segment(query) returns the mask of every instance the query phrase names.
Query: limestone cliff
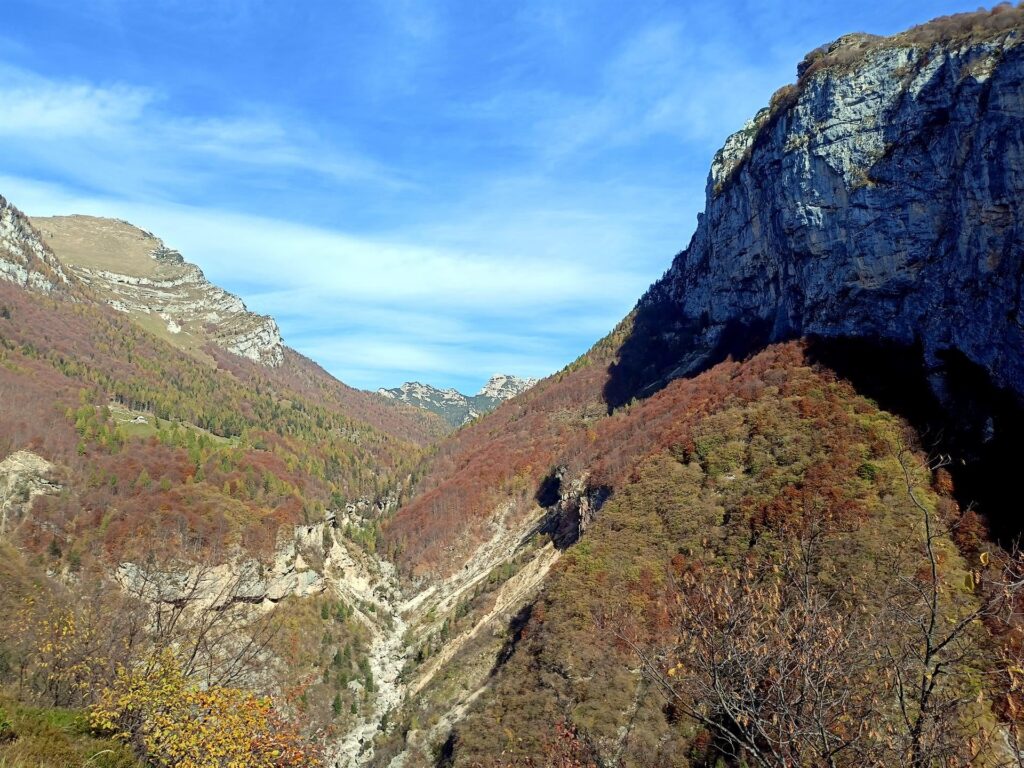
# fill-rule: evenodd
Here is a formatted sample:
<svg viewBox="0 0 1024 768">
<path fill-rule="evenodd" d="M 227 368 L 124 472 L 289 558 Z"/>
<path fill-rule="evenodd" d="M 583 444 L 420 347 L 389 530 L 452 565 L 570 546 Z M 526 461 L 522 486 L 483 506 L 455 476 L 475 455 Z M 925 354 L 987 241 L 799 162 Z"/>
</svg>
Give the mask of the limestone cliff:
<svg viewBox="0 0 1024 768">
<path fill-rule="evenodd" d="M 68 286 L 69 280 L 60 263 L 42 240 L 27 218 L 16 208 L 0 196 L 0 279 L 5 280 L 38 292 L 48 293 Z"/>
<path fill-rule="evenodd" d="M 32 219 L 47 244 L 71 272 L 117 310 L 129 314 L 149 330 L 190 352 L 201 354 L 205 344 L 210 343 L 265 366 L 278 367 L 284 362 L 283 343 L 274 318 L 249 312 L 240 298 L 209 282 L 199 267 L 185 261 L 181 254 L 167 247 L 160 239 L 123 221 L 85 216 L 61 216 Z"/>
<path fill-rule="evenodd" d="M 798 83 L 779 90 L 770 105 L 728 141 L 716 157 L 708 180 L 705 209 L 691 242 L 636 306 L 631 330 L 607 390 L 613 405 L 647 393 L 669 378 L 691 374 L 729 355 L 743 355 L 767 343 L 802 336 L 847 337 L 892 343 L 918 350 L 937 394 L 942 395 L 944 368 L 954 356 L 986 370 L 993 383 L 1024 396 L 1024 214 L 1024 33 L 1018 9 L 1001 14 L 978 14 L 935 23 L 889 39 L 853 34 L 811 53 L 798 69 Z"/>
<path fill-rule="evenodd" d="M 12 454 L 0 462 L 0 536 L 7 534 L 9 527 L 15 526 L 19 519 L 27 513 L 36 497 L 60 492 L 61 486 L 52 479 L 55 473 L 55 468 L 51 463 L 34 453 L 22 450 Z"/>
</svg>

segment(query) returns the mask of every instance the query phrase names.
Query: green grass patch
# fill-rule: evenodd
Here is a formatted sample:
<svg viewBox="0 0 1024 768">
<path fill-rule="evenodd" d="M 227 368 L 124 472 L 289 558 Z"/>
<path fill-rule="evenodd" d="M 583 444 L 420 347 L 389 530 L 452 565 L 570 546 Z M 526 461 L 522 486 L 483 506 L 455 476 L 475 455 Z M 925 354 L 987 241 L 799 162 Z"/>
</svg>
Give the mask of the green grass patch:
<svg viewBox="0 0 1024 768">
<path fill-rule="evenodd" d="M 96 734 L 90 728 L 87 714 L 80 710 L 29 707 L 16 703 L 10 699 L 0 697 L 0 768 L 116 768 L 142 768 L 143 764 L 139 762 L 128 747 L 111 738 Z"/>
</svg>

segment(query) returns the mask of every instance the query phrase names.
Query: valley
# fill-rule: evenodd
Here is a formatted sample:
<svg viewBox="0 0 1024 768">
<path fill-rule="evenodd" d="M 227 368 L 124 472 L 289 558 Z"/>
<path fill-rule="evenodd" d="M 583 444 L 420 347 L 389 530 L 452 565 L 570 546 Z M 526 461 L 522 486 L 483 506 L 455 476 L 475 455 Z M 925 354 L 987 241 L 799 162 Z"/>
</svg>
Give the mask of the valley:
<svg viewBox="0 0 1024 768">
<path fill-rule="evenodd" d="M 353 389 L 286 344 L 275 319 L 256 314 L 155 235 L 121 220 L 77 215 L 29 217 L 0 197 L 0 617 L 0 768 L 312 768 L 612 768 L 784 766 L 1019 766 L 1024 760 L 1024 559 L 1015 483 L 1024 408 L 1024 8 L 1005 6 L 931 21 L 891 37 L 850 34 L 809 52 L 785 86 L 714 157 L 695 234 L 621 322 L 574 361 L 539 381 L 498 373 L 474 396 L 415 382 L 374 391 Z"/>
</svg>

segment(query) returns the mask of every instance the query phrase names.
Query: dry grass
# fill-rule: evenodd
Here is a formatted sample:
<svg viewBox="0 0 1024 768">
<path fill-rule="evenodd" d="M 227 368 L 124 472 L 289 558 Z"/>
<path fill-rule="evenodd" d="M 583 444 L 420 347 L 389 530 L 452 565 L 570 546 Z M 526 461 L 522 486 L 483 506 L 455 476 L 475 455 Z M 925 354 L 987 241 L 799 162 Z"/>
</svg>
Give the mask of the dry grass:
<svg viewBox="0 0 1024 768">
<path fill-rule="evenodd" d="M 1007 2 L 990 9 L 939 17 L 891 37 L 882 37 L 862 34 L 848 35 L 810 52 L 798 66 L 798 84 L 802 85 L 815 74 L 824 70 L 845 71 L 859 63 L 870 53 L 880 49 L 905 46 L 928 47 L 938 44 L 948 45 L 993 40 L 1014 30 L 1024 31 L 1024 2 L 1015 7 Z"/>
</svg>

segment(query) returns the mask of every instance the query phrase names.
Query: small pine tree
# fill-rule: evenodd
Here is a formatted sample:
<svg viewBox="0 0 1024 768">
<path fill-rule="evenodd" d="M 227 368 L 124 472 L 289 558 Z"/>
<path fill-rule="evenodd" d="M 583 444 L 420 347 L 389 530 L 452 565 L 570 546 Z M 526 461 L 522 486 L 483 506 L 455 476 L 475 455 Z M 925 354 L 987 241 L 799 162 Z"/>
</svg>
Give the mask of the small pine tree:
<svg viewBox="0 0 1024 768">
<path fill-rule="evenodd" d="M 332 710 L 334 717 L 338 717 L 342 713 L 343 704 L 342 699 L 340 693 L 337 693 L 334 698 L 332 702 Z"/>
</svg>

